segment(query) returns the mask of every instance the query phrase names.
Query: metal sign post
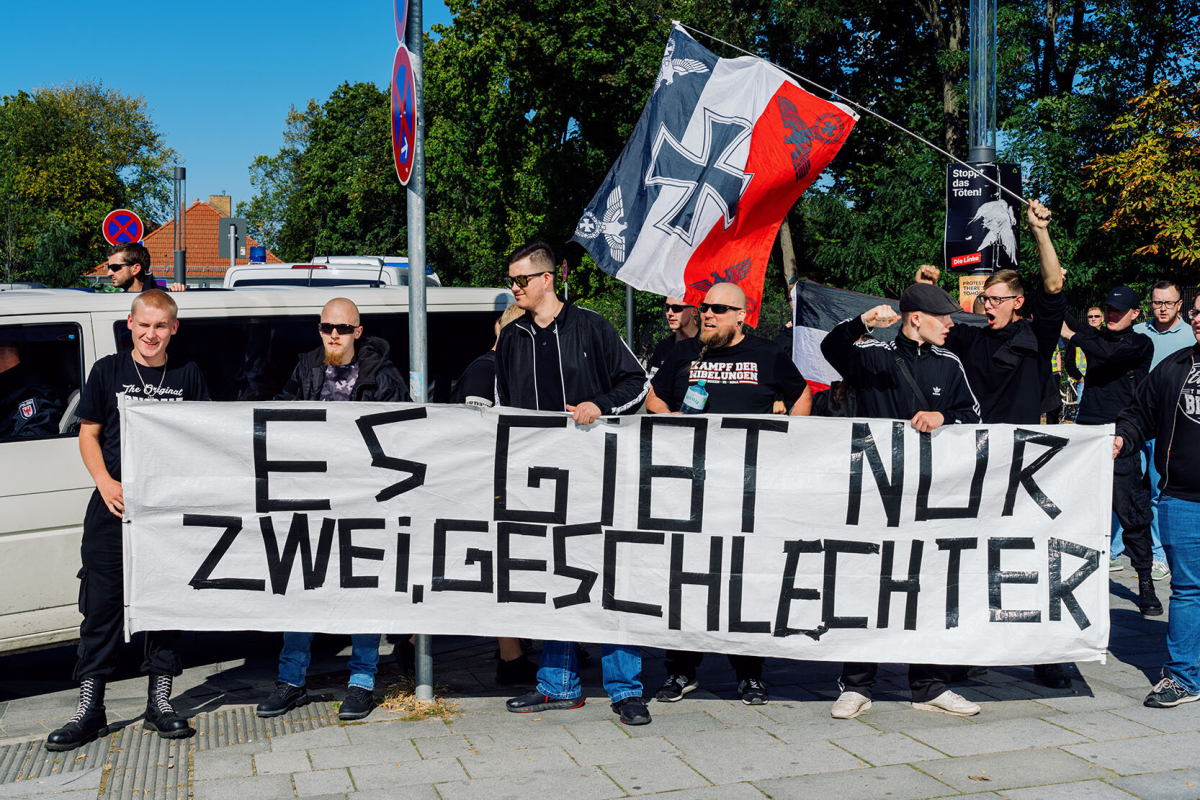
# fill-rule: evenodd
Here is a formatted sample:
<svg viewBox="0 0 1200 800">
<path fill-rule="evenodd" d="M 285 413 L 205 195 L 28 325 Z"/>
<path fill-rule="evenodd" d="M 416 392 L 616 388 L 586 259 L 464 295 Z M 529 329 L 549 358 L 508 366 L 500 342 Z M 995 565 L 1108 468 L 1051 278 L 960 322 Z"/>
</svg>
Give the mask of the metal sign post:
<svg viewBox="0 0 1200 800">
<path fill-rule="evenodd" d="M 414 402 L 427 402 L 427 366 L 426 263 L 424 185 L 423 52 L 423 25 L 421 2 L 412 2 L 408 8 L 406 34 L 415 86 L 415 130 L 412 172 L 407 185 L 408 258 L 409 288 L 410 391 Z M 415 694 L 418 700 L 430 701 L 434 699 L 431 642 L 429 635 L 417 635 L 415 642 L 416 661 L 415 668 L 416 685 Z"/>
</svg>

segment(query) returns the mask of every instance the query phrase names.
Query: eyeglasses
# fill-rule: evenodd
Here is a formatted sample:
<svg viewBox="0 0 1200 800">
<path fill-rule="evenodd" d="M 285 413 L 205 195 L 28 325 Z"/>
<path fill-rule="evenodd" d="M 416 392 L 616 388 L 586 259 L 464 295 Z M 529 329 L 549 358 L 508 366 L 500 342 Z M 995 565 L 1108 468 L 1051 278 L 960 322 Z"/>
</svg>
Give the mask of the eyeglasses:
<svg viewBox="0 0 1200 800">
<path fill-rule="evenodd" d="M 126 263 L 107 263 L 105 266 L 109 272 L 114 272 L 119 271 L 131 265 Z"/>
<path fill-rule="evenodd" d="M 982 303 L 985 307 L 992 306 L 997 306 L 1008 300 L 1013 300 L 1018 296 L 996 296 L 980 295 L 979 298 Z"/>
<path fill-rule="evenodd" d="M 668 310 L 673 313 L 677 314 L 681 313 L 686 309 L 694 308 L 694 306 L 685 304 L 664 304 L 664 311 Z"/>
<path fill-rule="evenodd" d="M 1151 303 L 1152 307 L 1157 308 L 1167 308 L 1181 304 L 1182 300 L 1175 301 L 1152 301 Z"/>
<path fill-rule="evenodd" d="M 321 333 L 328 335 L 332 334 L 335 330 L 340 335 L 350 335 L 354 333 L 358 326 L 347 324 L 339 324 L 322 322 L 318 324 Z"/>
<path fill-rule="evenodd" d="M 1200 311 L 1195 308 L 1191 308 L 1184 312 L 1182 316 L 1184 317 L 1189 324 L 1195 321 L 1197 317 L 1200 317 Z"/>
<path fill-rule="evenodd" d="M 702 303 L 697 307 L 702 314 L 710 311 L 717 315 L 722 315 L 730 311 L 743 310 L 739 307 L 722 304 L 716 304 Z"/>
<path fill-rule="evenodd" d="M 533 273 L 510 276 L 510 284 L 514 284 L 521 288 L 526 288 L 530 280 L 530 279 L 545 274 L 553 274 L 553 270 L 547 270 Z"/>
</svg>

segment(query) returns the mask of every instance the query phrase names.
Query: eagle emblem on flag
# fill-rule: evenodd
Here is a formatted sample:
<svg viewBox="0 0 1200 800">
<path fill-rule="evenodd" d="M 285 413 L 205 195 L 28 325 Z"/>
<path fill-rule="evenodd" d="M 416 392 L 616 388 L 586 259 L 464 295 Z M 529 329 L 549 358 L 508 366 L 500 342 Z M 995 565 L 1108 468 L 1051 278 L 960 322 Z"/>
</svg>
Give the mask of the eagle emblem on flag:
<svg viewBox="0 0 1200 800">
<path fill-rule="evenodd" d="M 623 232 L 626 227 L 620 220 L 624 215 L 620 185 L 617 186 L 609 195 L 602 219 L 597 219 L 596 215 L 589 210 L 585 212 L 577 225 L 576 236 L 582 239 L 591 240 L 603 235 L 609 247 L 610 255 L 615 262 L 623 262 L 625 258 L 625 242 Z"/>
<path fill-rule="evenodd" d="M 668 43 L 662 59 L 659 72 L 656 78 L 654 91 L 656 92 L 660 86 L 672 84 L 675 76 L 696 73 L 709 72 L 708 67 L 702 62 L 696 59 L 686 58 L 674 58 L 675 43 L 672 38 Z"/>
<path fill-rule="evenodd" d="M 801 117 L 794 103 L 786 97 L 778 97 L 778 104 L 783 125 L 791 132 L 783 140 L 792 147 L 791 159 L 796 181 L 803 180 L 808 174 L 810 167 L 810 155 L 814 139 L 826 145 L 836 145 L 844 135 L 845 126 L 841 118 L 834 114 L 825 113 L 819 116 L 812 126 L 807 125 Z"/>
</svg>

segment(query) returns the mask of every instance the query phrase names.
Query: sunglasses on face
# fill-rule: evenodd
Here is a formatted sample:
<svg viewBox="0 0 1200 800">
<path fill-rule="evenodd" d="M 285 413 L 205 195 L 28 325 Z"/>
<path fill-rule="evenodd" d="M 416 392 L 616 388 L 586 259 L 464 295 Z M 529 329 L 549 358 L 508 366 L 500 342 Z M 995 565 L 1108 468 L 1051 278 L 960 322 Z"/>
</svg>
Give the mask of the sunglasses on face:
<svg viewBox="0 0 1200 800">
<path fill-rule="evenodd" d="M 716 304 L 702 303 L 698 306 L 700 313 L 707 313 L 710 311 L 717 315 L 722 315 L 730 311 L 743 310 L 739 307 L 722 304 Z"/>
<path fill-rule="evenodd" d="M 664 304 L 664 310 L 677 314 L 682 313 L 685 309 L 694 308 L 694 306 L 683 304 Z"/>
<path fill-rule="evenodd" d="M 553 272 L 548 270 L 533 273 L 510 276 L 510 283 L 522 288 L 526 288 L 531 278 L 533 278 L 545 274 L 550 274 Z"/>
<path fill-rule="evenodd" d="M 105 265 L 108 271 L 113 272 L 119 271 L 131 265 L 124 263 L 109 263 Z"/>
<path fill-rule="evenodd" d="M 1184 317 L 1189 324 L 1195 321 L 1200 315 L 1200 311 L 1195 308 L 1191 308 L 1184 312 L 1182 316 Z"/>
<path fill-rule="evenodd" d="M 318 327 L 321 333 L 328 335 L 332 334 L 335 330 L 340 335 L 351 335 L 356 331 L 357 326 L 346 324 L 338 324 L 321 322 Z"/>
<path fill-rule="evenodd" d="M 1104 317 L 1100 314 L 1089 314 L 1086 319 L 1093 320 L 1099 320 Z"/>
</svg>

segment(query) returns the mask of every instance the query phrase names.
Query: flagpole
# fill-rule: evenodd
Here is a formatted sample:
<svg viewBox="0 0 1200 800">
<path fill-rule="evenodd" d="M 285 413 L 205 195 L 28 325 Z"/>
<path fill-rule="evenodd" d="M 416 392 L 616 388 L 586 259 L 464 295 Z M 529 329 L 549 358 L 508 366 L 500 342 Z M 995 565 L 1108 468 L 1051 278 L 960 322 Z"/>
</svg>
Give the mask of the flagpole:
<svg viewBox="0 0 1200 800">
<path fill-rule="evenodd" d="M 858 103 L 836 92 L 745 49 L 680 22 L 674 21 L 680 27 L 706 37 L 747 55 L 765 61 L 786 74 L 829 94 L 833 97 L 891 126 L 917 140 L 974 173 L 1024 205 L 1029 205 L 1029 201 L 1005 187 L 998 181 L 983 173 L 971 165 L 916 133 L 894 122 L 869 108 Z"/>
</svg>

